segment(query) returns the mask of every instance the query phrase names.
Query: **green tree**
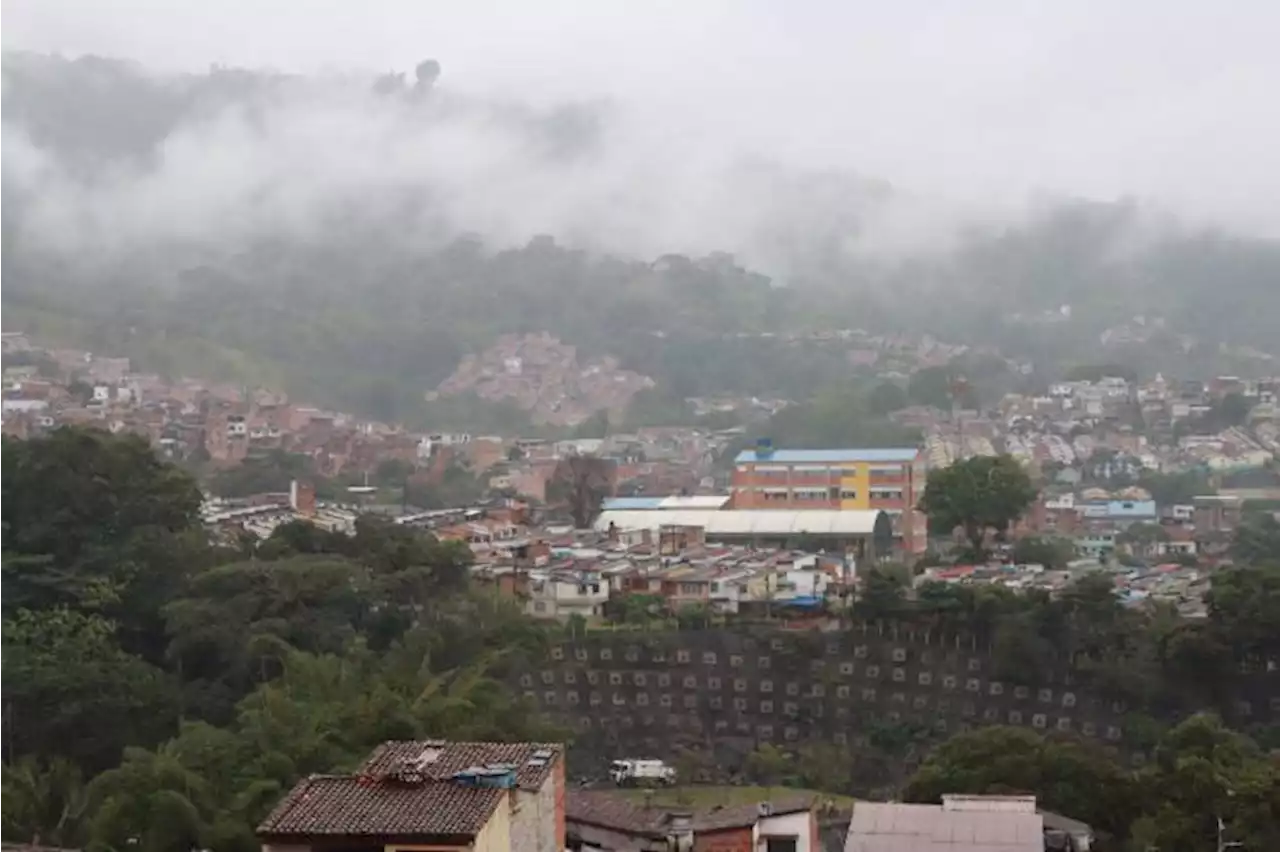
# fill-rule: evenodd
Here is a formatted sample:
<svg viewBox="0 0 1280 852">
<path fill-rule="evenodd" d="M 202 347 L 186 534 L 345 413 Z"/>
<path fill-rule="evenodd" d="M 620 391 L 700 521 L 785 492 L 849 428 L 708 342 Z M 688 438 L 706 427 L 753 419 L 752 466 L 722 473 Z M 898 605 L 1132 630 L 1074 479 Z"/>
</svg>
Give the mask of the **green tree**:
<svg viewBox="0 0 1280 852">
<path fill-rule="evenodd" d="M 162 671 L 120 649 L 114 624 L 98 616 L 60 609 L 37 612 L 22 610 L 5 619 L 3 627 L 4 654 L 3 693 L 7 734 L 11 743 L 22 743 L 22 753 L 48 757 L 62 755 L 93 771 L 113 764 L 124 745 L 154 743 L 170 733 L 177 722 L 178 696 L 175 686 Z"/>
<path fill-rule="evenodd" d="M 214 804 L 205 780 L 187 769 L 167 745 L 153 752 L 138 748 L 127 748 L 121 765 L 98 776 L 89 786 L 89 796 L 93 804 L 93 816 L 89 827 L 90 847 L 100 849 L 136 848 L 148 852 L 201 848 L 207 843 Z"/>
<path fill-rule="evenodd" d="M 867 399 L 867 407 L 874 414 L 881 416 L 887 415 L 906 407 L 910 402 L 906 391 L 898 384 L 886 381 L 875 386 L 869 393 Z"/>
<path fill-rule="evenodd" d="M 751 779 L 769 788 L 782 785 L 794 769 L 794 756 L 771 743 L 761 743 L 747 756 L 746 769 Z"/>
<path fill-rule="evenodd" d="M 28 756 L 3 765 L 2 781 L 4 805 L 0 830 L 5 838 L 70 848 L 81 842 L 89 805 L 81 770 L 74 761 L 59 756 L 47 761 Z"/>
<path fill-rule="evenodd" d="M 219 470 L 207 479 L 208 488 L 215 495 L 226 498 L 242 498 L 265 493 L 288 493 L 293 480 L 316 480 L 313 459 L 305 454 L 274 450 L 262 455 L 251 456 L 235 466 Z"/>
<path fill-rule="evenodd" d="M 985 542 L 987 530 L 993 530 L 1001 538 L 1010 525 L 1029 507 L 1036 497 L 1036 491 L 1028 475 L 1010 455 L 980 456 L 956 462 L 947 467 L 930 472 L 919 507 L 927 515 L 931 528 L 940 533 L 949 533 L 958 528 L 963 529 L 973 555 L 980 559 L 986 552 Z"/>
<path fill-rule="evenodd" d="M 1041 807 L 1088 822 L 1092 826 L 1123 837 L 1138 803 L 1139 792 L 1130 777 L 1103 752 L 1082 742 L 1047 738 L 1027 729 L 995 726 L 957 735 L 932 752 L 903 790 L 906 802 L 938 802 L 945 793 L 990 794 L 1035 794 Z"/>
<path fill-rule="evenodd" d="M 1016 564 L 1040 564 L 1051 570 L 1063 570 L 1074 556 L 1074 548 L 1070 541 L 1059 538 L 1029 536 L 1017 539 L 1013 547 L 1011 557 Z"/>
<path fill-rule="evenodd" d="M 964 409 L 976 409 L 981 405 L 975 388 L 959 374 L 956 369 L 949 365 L 926 367 L 912 374 L 909 380 L 906 393 L 911 402 L 922 405 L 926 405 L 945 410 L 950 410 L 954 402 Z"/>
<path fill-rule="evenodd" d="M 1236 658 L 1251 657 L 1262 659 L 1280 649 L 1280 632 L 1275 628 L 1280 622 L 1280 566 L 1273 565 L 1264 567 L 1241 567 L 1218 572 L 1214 575 L 1209 592 L 1205 596 L 1211 620 L 1222 639 L 1232 647 Z"/>
<path fill-rule="evenodd" d="M 1162 506 L 1178 504 L 1188 505 L 1192 503 L 1195 497 L 1214 494 L 1208 473 L 1200 470 L 1189 470 L 1167 473 L 1144 471 L 1138 479 L 1138 485 L 1148 491 L 1157 504 Z"/>
<path fill-rule="evenodd" d="M 1258 513 L 1248 517 L 1235 529 L 1230 552 L 1233 560 L 1243 565 L 1272 564 L 1280 564 L 1280 522 L 1272 514 Z"/>
<path fill-rule="evenodd" d="M 1215 848 L 1219 840 L 1238 843 L 1245 849 L 1280 849 L 1280 769 L 1248 737 L 1225 728 L 1217 717 L 1202 714 L 1189 718 L 1163 736 L 1155 752 L 1155 759 L 1137 775 L 1138 788 L 1142 790 L 1143 816 L 1133 827 L 1134 841 L 1172 852 L 1189 852 Z"/>
<path fill-rule="evenodd" d="M 1156 543 L 1168 541 L 1169 537 L 1167 530 L 1158 523 L 1137 523 L 1129 526 L 1117 536 L 1117 542 L 1128 545 L 1132 545 L 1138 548 L 1144 548 Z"/>
<path fill-rule="evenodd" d="M 904 570 L 902 566 L 884 565 L 873 565 L 860 572 L 859 581 L 859 597 L 856 607 L 863 618 L 874 619 L 890 618 L 905 611 L 907 591 L 911 586 L 910 569 Z"/>
<path fill-rule="evenodd" d="M 187 681 L 206 683 L 199 695 L 205 711 L 216 718 L 220 711 L 213 703 L 215 695 L 222 695 L 223 711 L 256 682 L 277 676 L 284 647 L 316 652 L 338 652 L 352 639 L 374 604 L 370 572 L 358 563 L 325 555 L 295 557 L 272 562 L 255 561 L 222 565 L 195 576 L 187 593 L 164 608 L 172 641 L 168 654 L 181 668 Z"/>
<path fill-rule="evenodd" d="M 611 462 L 592 455 L 574 454 L 561 459 L 557 464 L 547 485 L 548 504 L 559 504 L 565 507 L 577 528 L 587 529 L 599 513 L 602 502 L 611 493 L 613 474 Z"/>
<path fill-rule="evenodd" d="M 1253 407 L 1252 403 L 1244 396 L 1236 391 L 1225 395 L 1214 404 L 1211 415 L 1212 419 L 1223 427 L 1241 426 L 1245 424 Z"/>
<path fill-rule="evenodd" d="M 47 608 L 62 605 L 102 610 L 130 595 L 130 587 L 152 583 L 166 589 L 182 575 L 183 566 L 137 560 L 164 548 L 166 541 L 197 527 L 201 496 L 193 479 L 175 466 L 160 461 L 141 437 L 115 435 L 94 429 L 66 427 L 43 437 L 25 441 L 3 440 L 3 521 L 5 553 L 12 557 L 46 557 L 48 561 L 38 570 L 27 570 L 22 560 L 6 560 L 4 576 L 4 610 Z"/>
</svg>

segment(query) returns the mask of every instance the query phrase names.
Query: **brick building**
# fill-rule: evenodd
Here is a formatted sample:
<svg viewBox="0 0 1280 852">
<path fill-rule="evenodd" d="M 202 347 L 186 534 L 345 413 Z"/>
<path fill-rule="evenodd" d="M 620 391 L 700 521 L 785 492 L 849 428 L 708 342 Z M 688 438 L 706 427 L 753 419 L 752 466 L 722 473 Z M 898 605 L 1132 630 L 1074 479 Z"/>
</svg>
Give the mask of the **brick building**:
<svg viewBox="0 0 1280 852">
<path fill-rule="evenodd" d="M 313 852 L 388 852 L 428 848 L 436 852 L 560 852 L 565 834 L 564 748 L 559 744 L 422 741 L 391 741 L 379 746 L 354 775 L 313 775 L 299 782 L 256 830 L 264 851 Z"/>
<path fill-rule="evenodd" d="M 927 549 L 927 530 L 924 516 L 915 508 L 924 488 L 927 472 L 923 450 L 918 448 L 802 450 L 778 450 L 763 446 L 741 452 L 736 458 L 731 480 L 731 506 L 736 509 L 839 510 L 885 511 L 893 520 L 895 533 L 908 553 L 919 553 Z"/>
</svg>

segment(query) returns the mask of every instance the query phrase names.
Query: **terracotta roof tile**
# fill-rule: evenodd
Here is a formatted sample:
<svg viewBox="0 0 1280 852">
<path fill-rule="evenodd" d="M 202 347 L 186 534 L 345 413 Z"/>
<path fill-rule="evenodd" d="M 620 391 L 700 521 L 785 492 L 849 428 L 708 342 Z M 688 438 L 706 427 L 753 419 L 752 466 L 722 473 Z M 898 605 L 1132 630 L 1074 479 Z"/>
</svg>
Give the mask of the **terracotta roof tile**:
<svg viewBox="0 0 1280 852">
<path fill-rule="evenodd" d="M 481 830 L 505 795 L 505 790 L 464 786 L 452 781 L 430 781 L 414 786 L 366 777 L 314 775 L 298 783 L 258 827 L 258 834 L 272 836 L 293 835 L 393 836 L 414 835 L 443 836 L 473 836 Z"/>
<path fill-rule="evenodd" d="M 448 779 L 458 772 L 473 767 L 494 764 L 513 764 L 517 771 L 517 786 L 527 790 L 537 790 L 551 773 L 557 761 L 563 760 L 563 746 L 559 744 L 533 743 L 453 742 L 430 740 L 412 741 L 388 741 L 379 746 L 370 756 L 359 770 L 360 774 L 379 775 L 394 772 L 405 761 L 413 762 L 426 753 L 435 752 L 434 759 L 417 767 L 427 779 Z M 534 758 L 537 753 L 549 753 L 544 758 Z"/>
</svg>

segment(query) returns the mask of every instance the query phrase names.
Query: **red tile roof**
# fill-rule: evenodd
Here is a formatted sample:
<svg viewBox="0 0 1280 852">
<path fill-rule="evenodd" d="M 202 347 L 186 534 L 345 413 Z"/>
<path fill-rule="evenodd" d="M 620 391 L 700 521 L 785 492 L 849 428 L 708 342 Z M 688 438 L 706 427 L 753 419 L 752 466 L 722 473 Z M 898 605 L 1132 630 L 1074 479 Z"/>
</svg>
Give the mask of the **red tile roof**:
<svg viewBox="0 0 1280 852">
<path fill-rule="evenodd" d="M 473 837 L 482 829 L 506 794 L 502 789 L 470 787 L 451 781 L 430 781 L 414 786 L 369 777 L 314 775 L 298 783 L 257 828 L 258 836 L 430 836 Z"/>
<path fill-rule="evenodd" d="M 502 763 L 515 768 L 517 787 L 536 791 L 552 773 L 557 762 L 563 759 L 563 746 L 557 744 L 424 741 L 387 741 L 375 749 L 355 776 L 316 775 L 299 782 L 258 828 L 259 835 L 274 837 L 328 835 L 351 836 L 441 836 L 472 837 L 484 826 L 506 793 L 501 789 L 468 787 L 452 779 L 456 774 L 467 769 Z M 396 777 L 409 768 L 422 780 L 411 784 Z"/>
<path fill-rule="evenodd" d="M 509 764 L 516 767 L 518 787 L 528 790 L 537 790 L 551 773 L 556 762 L 563 759 L 563 746 L 559 744 L 478 742 L 451 742 L 435 740 L 389 741 L 379 746 L 364 763 L 359 772 L 363 774 L 380 775 L 394 772 L 402 763 L 415 761 L 429 751 L 438 752 L 431 761 L 416 767 L 427 779 L 446 780 L 464 769 L 492 764 Z M 535 758 L 538 753 L 546 753 L 543 758 Z"/>
</svg>

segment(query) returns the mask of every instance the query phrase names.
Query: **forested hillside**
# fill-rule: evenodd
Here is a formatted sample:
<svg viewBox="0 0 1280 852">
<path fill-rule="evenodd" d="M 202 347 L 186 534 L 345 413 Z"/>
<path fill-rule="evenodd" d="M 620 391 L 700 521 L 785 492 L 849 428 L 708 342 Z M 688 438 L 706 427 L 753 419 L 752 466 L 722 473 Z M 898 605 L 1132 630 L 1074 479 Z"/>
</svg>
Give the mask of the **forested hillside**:
<svg viewBox="0 0 1280 852">
<path fill-rule="evenodd" d="M 556 739 L 563 733 L 526 711 L 504 685 L 511 654 L 539 652 L 544 636 L 511 602 L 471 589 L 469 549 L 375 519 L 362 519 L 355 536 L 334 535 L 300 522 L 282 527 L 267 542 L 220 548 L 209 544 L 198 520 L 199 490 L 187 474 L 157 460 L 143 441 L 94 431 L 61 430 L 42 440 L 4 443 L 4 839 L 103 849 L 148 849 L 253 849 L 252 826 L 298 777 L 351 766 L 384 739 L 426 736 L 483 739 Z"/>
<path fill-rule="evenodd" d="M 877 218 L 899 200 L 892 188 L 854 176 L 800 171 L 766 162 L 738 161 L 697 186 L 629 174 L 613 148 L 626 133 L 607 105 L 577 103 L 548 109 L 476 100 L 442 89 L 429 63 L 417 77 L 306 79 L 230 69 L 163 78 L 121 61 L 5 54 L 4 323 L 54 340 L 134 356 L 144 368 L 282 386 L 308 399 L 386 418 L 423 419 L 422 394 L 451 371 L 463 354 L 483 348 L 505 331 L 548 331 L 592 354 L 609 352 L 674 396 L 727 393 L 806 397 L 849 373 L 846 348 L 811 338 L 816 331 L 850 328 L 935 335 L 954 342 L 991 344 L 1048 369 L 1065 361 L 1097 361 L 1099 333 L 1139 316 L 1162 318 L 1165 328 L 1120 354 L 1135 367 L 1192 373 L 1225 369 L 1218 345 L 1272 347 L 1280 302 L 1280 246 L 1268 241 L 1181 229 L 1134 205 L 1075 201 L 1049 204 L 1017 221 L 985 225 L 905 253 L 885 254 L 873 242 Z M 1065 305 L 1071 317 L 1049 324 L 1034 320 Z M 654 198 L 668 189 L 694 197 Z"/>
<path fill-rule="evenodd" d="M 348 770 L 382 740 L 421 737 L 570 742 L 573 737 L 528 707 L 512 689 L 521 675 L 548 664 L 547 646 L 559 630 L 523 617 L 516 602 L 474 585 L 466 545 L 443 543 L 415 529 L 361 517 L 352 536 L 326 532 L 302 522 L 282 525 L 265 541 L 212 546 L 198 521 L 199 491 L 186 473 L 157 459 L 139 438 L 65 428 L 32 442 L 5 440 L 3 450 L 4 840 L 97 850 L 256 850 L 252 827 L 297 779 L 309 773 Z M 1137 770 L 1072 735 L 994 728 L 960 735 L 936 751 L 913 779 L 902 777 L 902 754 L 920 740 L 896 718 L 869 720 L 867 747 L 832 760 L 838 749 L 796 752 L 765 743 L 745 768 L 751 779 L 773 785 L 802 783 L 840 794 L 873 794 L 868 778 L 889 777 L 914 801 L 958 791 L 1035 790 L 1045 804 L 1136 842 L 1192 852 L 1214 837 L 1218 817 L 1250 848 L 1273 848 L 1280 819 L 1280 773 L 1263 748 L 1276 746 L 1275 728 L 1251 726 L 1257 742 L 1205 715 L 1171 728 L 1151 719 L 1132 742 L 1153 758 Z M 1214 706 L 1228 697 L 1244 662 L 1256 669 L 1275 656 L 1280 577 L 1273 565 L 1226 570 L 1214 583 L 1208 620 L 1184 623 L 1169 611 L 1124 611 L 1100 584 L 1086 581 L 1057 600 L 936 587 L 912 605 L 886 577 L 869 577 L 859 608 L 995 638 L 995 660 L 1015 682 L 1065 654 L 1087 661 L 1089 683 L 1131 695 L 1135 706 Z M 833 638 L 795 633 L 800 645 Z M 878 767 L 875 773 L 852 777 L 854 767 Z"/>
</svg>

